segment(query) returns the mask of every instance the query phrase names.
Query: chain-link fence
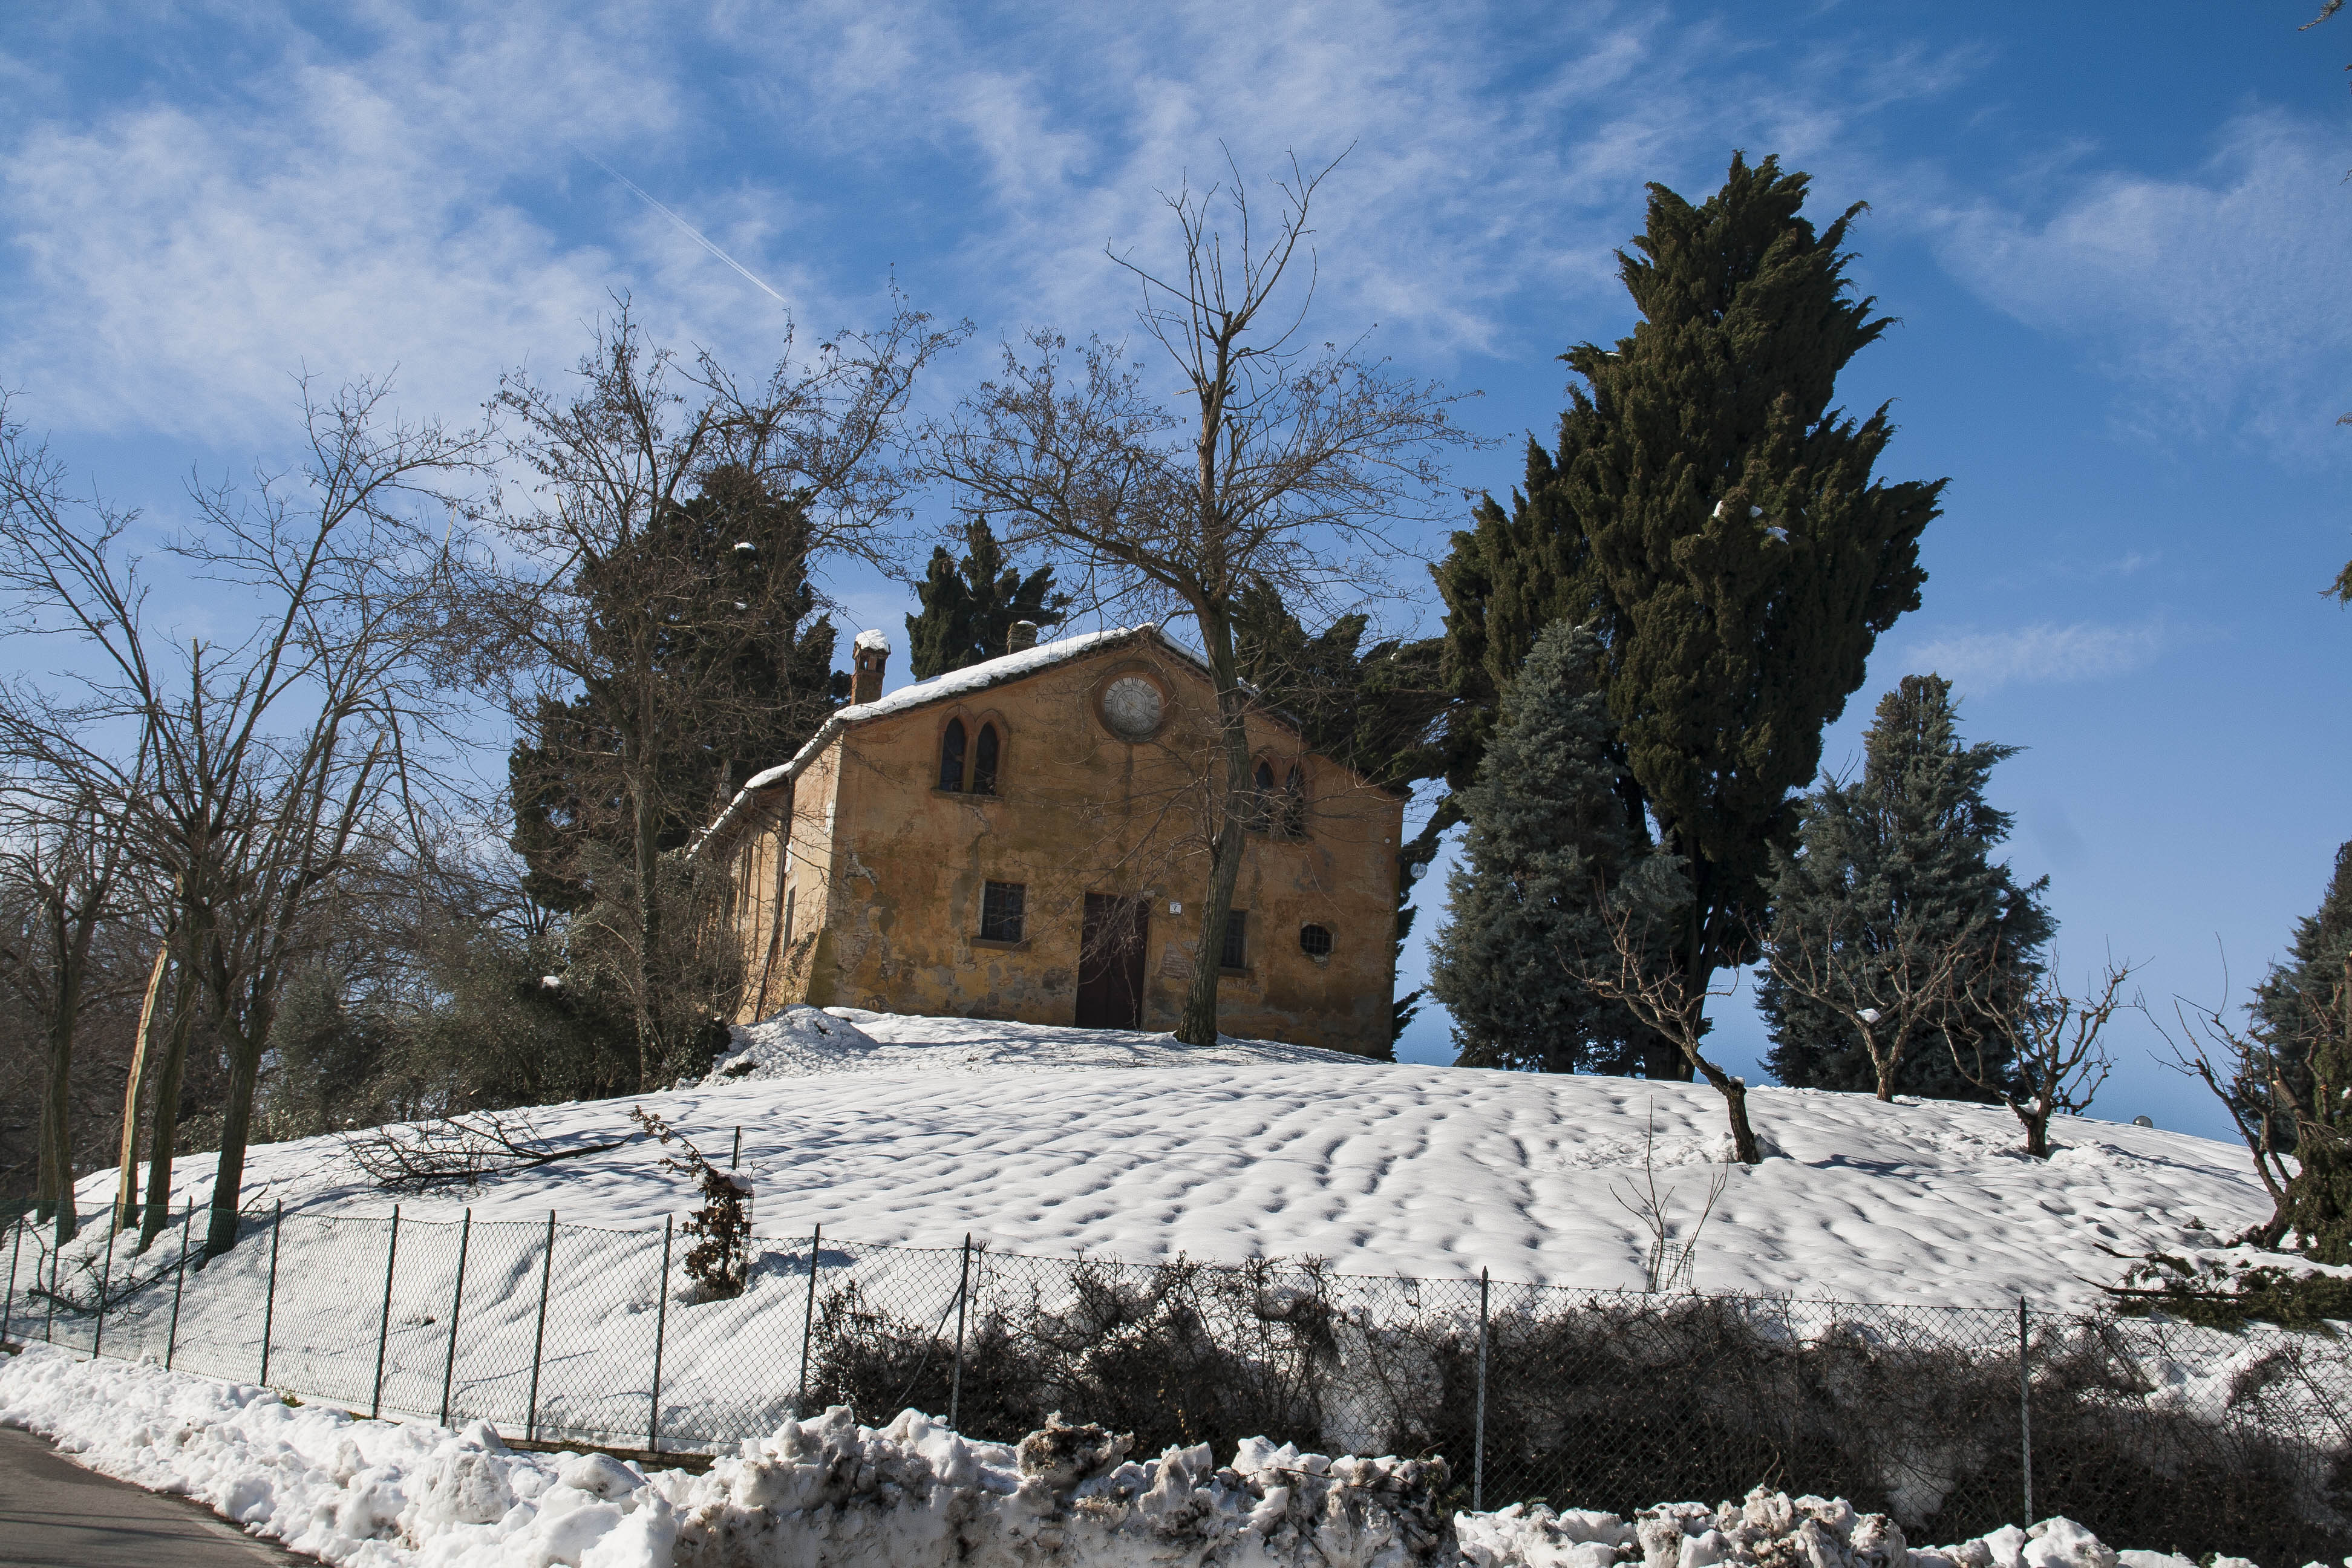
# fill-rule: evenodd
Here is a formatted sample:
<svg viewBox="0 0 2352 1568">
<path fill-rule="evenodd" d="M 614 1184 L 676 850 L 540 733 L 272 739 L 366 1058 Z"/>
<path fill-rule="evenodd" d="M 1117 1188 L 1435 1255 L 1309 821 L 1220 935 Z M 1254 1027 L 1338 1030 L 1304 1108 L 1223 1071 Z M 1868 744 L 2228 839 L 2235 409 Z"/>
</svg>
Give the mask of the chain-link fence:
<svg viewBox="0 0 2352 1568">
<path fill-rule="evenodd" d="M 823 1237 L 754 1239 L 740 1294 L 711 1300 L 684 1278 L 681 1237 L 542 1223 L 254 1214 L 236 1247 L 207 1262 L 183 1223 L 135 1252 L 136 1231 L 108 1238 L 103 1210 L 61 1251 L 28 1219 L 10 1227 L 2 1334 L 268 1384 L 353 1409 L 492 1423 L 509 1436 L 634 1448 L 726 1449 L 801 1411 L 847 1402 L 875 1419 L 916 1405 L 978 1436 L 1011 1441 L 1058 1414 L 1135 1433 L 1139 1451 L 1264 1436 L 1309 1450 L 1444 1456 L 1465 1507 L 1533 1500 L 1624 1513 L 1663 1500 L 1736 1498 L 1756 1484 L 1835 1496 L 1894 1515 L 1916 1540 L 1958 1540 L 2027 1517 L 2067 1514 L 2112 1542 L 2286 1565 L 2352 1552 L 2352 1351 L 2334 1337 L 2253 1326 L 2233 1332 L 2102 1312 L 1853 1304 L 1343 1275 L 1319 1264 L 1130 1263 L 851 1244 Z"/>
</svg>

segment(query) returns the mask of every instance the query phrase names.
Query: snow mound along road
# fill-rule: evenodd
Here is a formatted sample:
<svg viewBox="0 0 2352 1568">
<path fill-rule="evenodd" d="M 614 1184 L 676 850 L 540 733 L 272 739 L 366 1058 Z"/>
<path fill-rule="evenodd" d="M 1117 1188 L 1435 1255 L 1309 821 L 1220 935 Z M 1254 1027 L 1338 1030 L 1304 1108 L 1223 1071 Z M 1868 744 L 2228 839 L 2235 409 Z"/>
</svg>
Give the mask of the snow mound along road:
<svg viewBox="0 0 2352 1568">
<path fill-rule="evenodd" d="M 427 1423 L 370 1420 L 142 1363 L 90 1363 L 36 1345 L 0 1367 L 0 1420 L 44 1433 L 94 1470 L 202 1501 L 253 1531 L 334 1563 L 381 1568 L 782 1568 L 822 1562 L 835 1568 L 2191 1568 L 2157 1552 L 2117 1553 L 2063 1518 L 1931 1551 L 1911 1552 L 1895 1523 L 1837 1500 L 1756 1490 L 1741 1502 L 1664 1504 L 1633 1518 L 1541 1507 L 1444 1517 L 1435 1500 L 1447 1477 L 1442 1462 L 1314 1456 L 1253 1438 L 1219 1468 L 1204 1444 L 1136 1461 L 1126 1439 L 1096 1427 L 1051 1425 L 1013 1447 L 971 1441 L 910 1409 L 881 1429 L 858 1425 L 845 1406 L 751 1442 L 703 1474 L 652 1470 L 598 1453 L 517 1454 L 484 1423 L 457 1433 Z"/>
</svg>

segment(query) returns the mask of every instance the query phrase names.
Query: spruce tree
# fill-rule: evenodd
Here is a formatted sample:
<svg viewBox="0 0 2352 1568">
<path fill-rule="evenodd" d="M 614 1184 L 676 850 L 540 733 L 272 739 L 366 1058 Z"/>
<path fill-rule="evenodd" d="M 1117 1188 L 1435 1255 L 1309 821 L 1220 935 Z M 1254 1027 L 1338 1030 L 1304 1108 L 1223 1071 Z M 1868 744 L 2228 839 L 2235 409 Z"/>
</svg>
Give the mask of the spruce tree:
<svg viewBox="0 0 2352 1568">
<path fill-rule="evenodd" d="M 1942 1098 L 1990 1099 L 1958 1075 L 1953 1049 L 1975 1069 L 1979 1044 L 1989 1079 L 2002 1081 L 2008 1051 L 1983 1014 L 2020 1005 L 2043 970 L 2042 952 L 2055 929 L 2043 900 L 2047 878 L 2024 886 L 1992 854 L 2009 837 L 2012 817 L 1985 802 L 1991 769 L 2020 748 L 1961 741 L 1950 683 L 1933 675 L 1906 677 L 1878 704 L 1861 780 L 1850 784 L 1826 780 L 1804 800 L 1794 851 L 1777 851 L 1769 953 L 1776 962 L 1759 984 L 1758 1000 L 1773 1043 L 1767 1063 L 1781 1084 L 1864 1092 L 1878 1087 L 1873 1062 L 1850 1021 L 1824 1000 L 1790 988 L 1776 972 L 1791 964 L 1807 969 L 1848 1008 L 1919 985 L 1942 956 L 1955 953 L 1966 993 L 1923 1022 L 1908 1040 L 1893 1081 L 1895 1092 Z"/>
<path fill-rule="evenodd" d="M 1431 987 L 1453 1016 L 1459 1065 L 1553 1071 L 1628 1071 L 1648 1038 L 1621 1007 L 1602 1002 L 1570 976 L 1580 964 L 1610 964 L 1611 939 L 1598 902 L 1619 885 L 1644 848 L 1618 795 L 1603 684 L 1603 648 L 1596 629 L 1562 621 L 1545 630 L 1502 698 L 1497 724 L 1474 781 L 1456 795 L 1469 824 L 1448 889 L 1448 921 L 1432 946 Z"/>
<path fill-rule="evenodd" d="M 1003 548 L 983 519 L 975 517 L 965 524 L 967 552 L 959 563 L 943 545 L 933 549 L 925 581 L 917 586 L 921 613 L 906 617 L 913 677 L 921 680 L 1005 654 L 1013 624 L 1026 619 L 1042 628 L 1063 623 L 1069 595 L 1054 593 L 1052 567 L 1045 565 L 1026 574 L 1005 565 Z"/>
<path fill-rule="evenodd" d="M 1600 612 L 1622 796 L 1686 866 L 1693 894 L 1676 949 L 1688 988 L 1703 989 L 1716 969 L 1750 958 L 1772 851 L 1794 828 L 1793 795 L 1817 770 L 1822 730 L 1861 682 L 1874 638 L 1919 600 L 1918 537 L 1937 511 L 1942 481 L 1877 483 L 1870 473 L 1894 432 L 1884 406 L 1859 421 L 1830 406 L 1839 370 L 1893 323 L 1850 292 L 1843 246 L 1860 203 L 1819 231 L 1801 215 L 1808 177 L 1734 155 L 1725 186 L 1700 206 L 1653 184 L 1646 228 L 1619 263 L 1643 320 L 1611 349 L 1585 342 L 1563 356 L 1579 376 L 1554 454 L 1531 453 L 1528 484 L 1507 514 L 1489 504 L 1437 575 L 1448 605 L 1449 666 L 1471 694 L 1511 668 L 1545 614 Z M 1680 1054 L 1661 1048 L 1644 1067 L 1655 1076 L 1689 1076 Z"/>
</svg>

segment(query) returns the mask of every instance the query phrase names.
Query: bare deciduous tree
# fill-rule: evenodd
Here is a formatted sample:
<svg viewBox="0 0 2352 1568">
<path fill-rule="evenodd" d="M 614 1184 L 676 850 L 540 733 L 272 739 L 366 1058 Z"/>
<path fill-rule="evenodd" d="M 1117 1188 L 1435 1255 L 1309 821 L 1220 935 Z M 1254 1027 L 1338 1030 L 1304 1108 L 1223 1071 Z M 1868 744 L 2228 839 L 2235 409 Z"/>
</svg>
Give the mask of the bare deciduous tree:
<svg viewBox="0 0 2352 1568">
<path fill-rule="evenodd" d="M 1748 1115 L 1745 1079 L 1726 1072 L 1703 1052 L 1701 1043 L 1707 1030 L 1705 1009 L 1710 997 L 1735 995 L 1737 985 L 1696 987 L 1669 946 L 1683 900 L 1645 881 L 1644 875 L 1658 858 L 1652 858 L 1625 880 L 1634 886 L 1600 892 L 1594 906 L 1610 937 L 1611 954 L 1602 959 L 1563 958 L 1573 978 L 1603 999 L 1624 1006 L 1637 1022 L 1676 1048 L 1696 1076 L 1705 1079 L 1724 1099 L 1736 1162 L 1748 1165 L 1759 1163 L 1763 1155 Z"/>
<path fill-rule="evenodd" d="M 1243 593 L 1253 580 L 1273 584 L 1292 605 L 1328 609 L 1377 585 L 1400 525 L 1423 521 L 1449 491 L 1433 452 L 1477 443 L 1449 416 L 1455 397 L 1434 384 L 1402 380 L 1350 342 L 1318 341 L 1305 328 L 1315 289 L 1309 208 L 1334 163 L 1310 177 L 1294 162 L 1273 223 L 1255 228 L 1244 181 L 1164 196 L 1178 234 L 1176 266 L 1162 272 L 1113 253 L 1143 290 L 1138 324 L 1173 368 L 1181 391 L 1163 401 L 1121 347 L 1093 338 L 1073 353 L 1066 338 L 1045 329 L 1003 350 L 1002 372 L 928 431 L 930 475 L 956 488 L 961 508 L 999 526 L 1007 543 L 1073 563 L 1097 605 L 1123 601 L 1171 607 L 1195 627 L 1213 689 L 1221 746 L 1204 830 L 1211 858 L 1201 930 L 1177 1038 L 1198 1045 L 1215 1041 L 1219 958 L 1255 798 L 1247 724 L 1255 698 L 1239 676 L 1234 627 Z"/>
<path fill-rule="evenodd" d="M 17 425 L 0 419 L 0 583 L 30 628 L 72 639 L 81 663 L 46 684 L 18 683 L 0 701 L 0 747 L 88 793 L 124 820 L 147 873 L 172 889 L 173 928 L 194 1014 L 228 1057 L 228 1081 L 205 1249 L 215 1255 L 234 1244 L 255 1086 L 286 976 L 351 868 L 405 830 L 425 763 L 448 719 L 447 698 L 421 658 L 428 620 L 419 603 L 444 532 L 428 520 L 451 503 L 436 488 L 472 468 L 481 453 L 478 436 L 386 418 L 387 388 L 362 382 L 323 402 L 304 392 L 306 453 L 294 473 L 259 472 L 253 489 L 191 486 L 199 525 L 168 546 L 182 568 L 252 627 L 239 638 L 186 641 L 163 629 L 126 532 L 136 514 L 68 494 L 63 468 Z M 158 1114 L 146 1230 L 151 1240 L 169 1184 L 172 1125 Z M 173 1086 L 190 1029 L 176 1022 L 162 1077 Z"/>
<path fill-rule="evenodd" d="M 2056 975 L 2056 962 L 2013 1007 L 1987 1009 L 1985 1016 L 2011 1049 L 2008 1073 L 1985 1059 L 1981 1034 L 1971 1034 L 1972 1049 L 1964 1055 L 1958 1041 L 1948 1036 L 1956 1069 L 1969 1083 L 2003 1100 L 2025 1130 L 2028 1154 L 2039 1160 L 2050 1157 L 2048 1127 L 2054 1114 L 2079 1114 L 2089 1108 L 2113 1065 L 2099 1035 L 2118 1011 L 2145 1010 L 2138 997 L 2125 998 L 2122 992 L 2136 966 L 2110 960 L 2079 994 L 2069 994 Z"/>
<path fill-rule="evenodd" d="M 835 554 L 882 562 L 907 480 L 891 456 L 914 377 L 930 359 L 961 339 L 902 303 L 876 334 L 839 333 L 809 360 L 796 359 L 792 341 L 761 383 L 741 384 L 706 351 L 689 366 L 646 339 L 623 300 L 562 391 L 519 373 L 507 377 L 492 408 L 510 424 L 509 455 L 538 480 L 528 492 L 505 494 L 488 512 L 496 548 L 477 552 L 453 579 L 453 616 L 467 679 L 527 723 L 545 702 L 582 700 L 614 748 L 611 767 L 628 820 L 632 981 L 641 1083 L 657 1080 L 677 1042 L 667 1039 L 660 959 L 665 927 L 659 839 L 666 814 L 665 761 L 682 745 L 681 715 L 751 697 L 724 689 L 730 665 L 677 657 L 683 642 L 746 634 L 738 623 L 759 610 L 715 592 L 707 574 L 681 573 L 647 544 L 719 473 L 806 516 L 808 558 Z"/>
<path fill-rule="evenodd" d="M 104 929 L 123 916 L 122 886 L 131 877 L 123 822 L 88 790 L 66 782 L 19 775 L 7 781 L 8 813 L 0 825 L 0 877 L 15 896 L 5 900 L 9 919 L 0 925 L 0 976 L 40 1024 L 47 1051 L 37 1145 L 36 1198 L 41 1218 L 53 1219 L 60 1246 L 77 1234 L 70 1085 L 77 1034 L 84 1012 L 107 984 L 103 958 L 93 973 L 94 949 Z"/>
<path fill-rule="evenodd" d="M 1855 1030 L 1873 1067 L 1877 1100 L 1891 1103 L 1900 1067 L 1916 1036 L 1956 1016 L 1969 1005 L 1973 973 L 1983 963 L 1988 942 L 1982 926 L 1970 926 L 1954 936 L 1938 939 L 1907 912 L 1888 912 L 1888 918 L 1874 921 L 1867 910 L 1831 906 L 1802 931 L 1783 931 L 1772 941 L 1757 938 L 1778 984 L 1844 1019 Z"/>
<path fill-rule="evenodd" d="M 2170 1065 L 2202 1082 L 2225 1109 L 2238 1130 L 2273 1206 L 2272 1215 L 2231 1240 L 2275 1249 L 2293 1229 L 2303 1234 L 2305 1247 L 2342 1224 L 2341 1175 L 2352 1141 L 2345 1130 L 2352 1121 L 2352 1088 L 2338 1078 L 2352 1055 L 2340 1047 L 2352 1035 L 2352 954 L 2347 954 L 2341 977 L 2326 995 L 2307 991 L 2303 1026 L 2282 1039 L 2269 1032 L 2234 1029 L 2225 1021 L 2226 988 L 2222 1005 L 2209 1007 L 2175 997 L 2179 1036 L 2158 1026 L 2171 1053 Z"/>
</svg>

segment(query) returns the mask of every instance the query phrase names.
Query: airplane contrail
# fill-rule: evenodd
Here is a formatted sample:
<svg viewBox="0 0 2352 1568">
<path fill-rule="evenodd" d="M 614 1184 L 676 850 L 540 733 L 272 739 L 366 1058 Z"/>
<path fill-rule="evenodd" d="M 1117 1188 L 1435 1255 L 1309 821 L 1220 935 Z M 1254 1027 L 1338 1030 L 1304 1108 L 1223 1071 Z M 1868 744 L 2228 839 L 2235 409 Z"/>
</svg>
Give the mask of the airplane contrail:
<svg viewBox="0 0 2352 1568">
<path fill-rule="evenodd" d="M 713 256 L 732 268 L 779 303 L 790 307 L 782 296 L 672 210 L 596 155 L 575 147 L 576 152 L 604 171 L 666 217 Z"/>
</svg>

